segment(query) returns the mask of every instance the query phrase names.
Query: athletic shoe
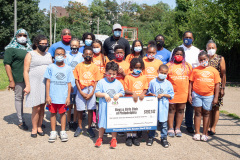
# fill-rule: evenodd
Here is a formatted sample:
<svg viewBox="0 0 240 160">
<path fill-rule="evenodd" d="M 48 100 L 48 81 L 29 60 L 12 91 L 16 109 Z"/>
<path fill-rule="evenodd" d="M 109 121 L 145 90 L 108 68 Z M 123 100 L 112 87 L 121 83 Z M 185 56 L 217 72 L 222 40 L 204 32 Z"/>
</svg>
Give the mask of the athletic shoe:
<svg viewBox="0 0 240 160">
<path fill-rule="evenodd" d="M 66 132 L 67 131 L 60 131 L 60 138 L 62 142 L 64 142 L 68 141 L 68 136 Z"/>
<path fill-rule="evenodd" d="M 117 141 L 114 137 L 110 142 L 110 148 L 112 149 L 116 148 L 117 144 Z"/>
<path fill-rule="evenodd" d="M 103 142 L 102 138 L 98 138 L 95 144 L 95 147 L 100 147 L 102 144 L 102 140 Z"/>
<path fill-rule="evenodd" d="M 79 127 L 78 127 L 75 132 L 74 135 L 74 137 L 78 137 L 81 133 L 82 135 L 83 130 Z"/>
<path fill-rule="evenodd" d="M 140 143 L 137 137 L 133 137 L 132 140 L 134 145 L 136 146 L 140 146 Z"/>
<path fill-rule="evenodd" d="M 127 137 L 126 142 L 125 142 L 127 146 L 132 146 L 132 137 Z"/>
<path fill-rule="evenodd" d="M 92 128 L 91 127 L 87 130 L 87 134 L 88 134 L 90 138 L 94 138 L 95 136 L 95 134 Z"/>
<path fill-rule="evenodd" d="M 97 124 L 96 126 L 96 123 L 92 122 L 91 126 L 92 128 L 96 128 Z"/>
<path fill-rule="evenodd" d="M 161 143 L 163 147 L 168 148 L 169 147 L 169 143 L 166 138 L 162 138 L 164 139 L 161 139 Z"/>
<path fill-rule="evenodd" d="M 137 136 L 138 138 L 142 138 L 142 131 L 137 131 Z"/>
<path fill-rule="evenodd" d="M 204 135 L 201 136 L 201 141 L 207 142 L 208 138 L 208 136 Z"/>
<path fill-rule="evenodd" d="M 147 145 L 148 146 L 152 146 L 153 142 L 153 138 L 148 138 Z"/>
<path fill-rule="evenodd" d="M 48 142 L 52 143 L 56 141 L 55 140 L 57 139 L 57 132 L 56 131 L 52 131 L 51 130 L 50 135 Z"/>
</svg>

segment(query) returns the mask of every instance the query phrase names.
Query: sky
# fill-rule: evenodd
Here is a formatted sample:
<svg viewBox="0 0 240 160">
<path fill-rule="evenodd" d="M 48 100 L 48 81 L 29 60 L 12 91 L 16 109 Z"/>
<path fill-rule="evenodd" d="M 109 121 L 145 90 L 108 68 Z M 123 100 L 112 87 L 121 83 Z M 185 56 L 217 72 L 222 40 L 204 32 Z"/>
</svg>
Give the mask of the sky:
<svg viewBox="0 0 240 160">
<path fill-rule="evenodd" d="M 69 0 L 40 0 L 39 7 L 41 9 L 47 8 L 45 9 L 49 10 L 50 6 L 50 2 L 52 6 L 60 6 L 64 7 L 67 6 Z M 168 3 L 171 8 L 175 8 L 176 4 L 176 1 L 175 0 L 117 0 L 118 4 L 119 3 L 126 1 L 130 1 L 137 2 L 139 4 L 145 3 L 149 5 L 157 4 L 160 1 L 164 2 L 162 3 Z M 77 1 L 82 3 L 87 6 L 94 0 L 71 0 L 73 1 Z"/>
</svg>

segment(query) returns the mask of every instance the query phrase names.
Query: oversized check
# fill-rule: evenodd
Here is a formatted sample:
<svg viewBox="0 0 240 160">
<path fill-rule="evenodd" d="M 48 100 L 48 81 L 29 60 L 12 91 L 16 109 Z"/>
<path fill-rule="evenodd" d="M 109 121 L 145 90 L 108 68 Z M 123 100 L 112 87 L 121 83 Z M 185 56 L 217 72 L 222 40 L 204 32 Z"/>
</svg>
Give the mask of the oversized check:
<svg viewBox="0 0 240 160">
<path fill-rule="evenodd" d="M 158 102 L 157 97 L 149 96 L 151 97 L 145 97 L 143 101 L 138 100 L 137 103 L 134 102 L 132 97 L 120 97 L 115 103 L 113 99 L 112 98 L 112 102 L 107 103 L 107 127 L 106 132 L 122 132 L 131 131 L 152 130 L 156 130 L 157 128 L 158 105 Z"/>
</svg>

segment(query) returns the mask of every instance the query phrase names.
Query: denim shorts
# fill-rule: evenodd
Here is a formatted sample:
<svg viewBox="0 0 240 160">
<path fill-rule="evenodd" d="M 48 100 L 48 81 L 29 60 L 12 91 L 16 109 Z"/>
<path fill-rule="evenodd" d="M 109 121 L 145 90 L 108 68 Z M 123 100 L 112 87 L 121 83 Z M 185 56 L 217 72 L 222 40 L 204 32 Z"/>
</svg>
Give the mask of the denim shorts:
<svg viewBox="0 0 240 160">
<path fill-rule="evenodd" d="M 192 106 L 197 107 L 203 107 L 203 109 L 208 111 L 212 110 L 212 104 L 214 96 L 215 95 L 207 96 L 202 96 L 193 91 L 192 94 Z"/>
</svg>

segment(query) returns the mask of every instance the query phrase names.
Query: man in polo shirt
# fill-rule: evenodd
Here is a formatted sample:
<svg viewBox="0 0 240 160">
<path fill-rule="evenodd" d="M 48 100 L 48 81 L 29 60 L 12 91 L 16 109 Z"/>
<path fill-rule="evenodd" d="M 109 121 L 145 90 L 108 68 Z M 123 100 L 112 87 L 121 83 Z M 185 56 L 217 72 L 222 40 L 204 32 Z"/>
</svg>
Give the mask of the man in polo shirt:
<svg viewBox="0 0 240 160">
<path fill-rule="evenodd" d="M 112 36 L 107 38 L 104 42 L 104 43 L 103 47 L 106 53 L 108 58 L 110 59 L 108 60 L 112 60 L 115 59 L 114 51 L 114 47 L 117 45 L 121 45 L 124 46 L 125 50 L 125 58 L 129 53 L 130 55 L 130 47 L 129 43 L 125 38 L 121 37 L 122 28 L 120 24 L 114 24 L 113 27 L 112 31 L 113 35 Z"/>
<path fill-rule="evenodd" d="M 182 41 L 183 39 L 183 44 L 179 46 L 183 48 L 185 52 L 185 56 L 186 62 L 190 63 L 192 66 L 193 69 L 199 65 L 198 59 L 198 55 L 200 51 L 199 49 L 192 45 L 193 40 L 194 42 L 193 33 L 191 31 L 187 31 L 183 34 Z M 186 103 L 185 118 L 185 123 L 187 127 L 187 131 L 190 133 L 194 133 L 193 124 L 193 109 L 192 105 L 188 102 Z"/>
</svg>

